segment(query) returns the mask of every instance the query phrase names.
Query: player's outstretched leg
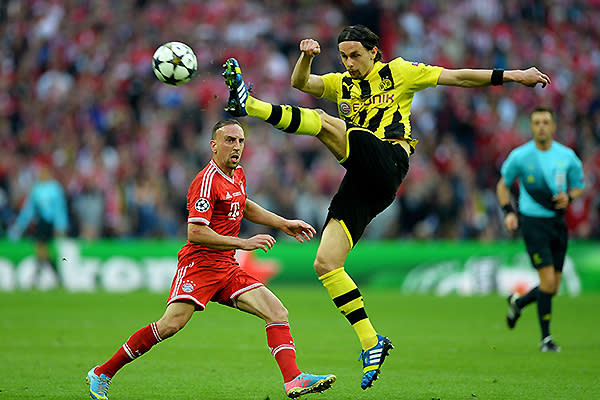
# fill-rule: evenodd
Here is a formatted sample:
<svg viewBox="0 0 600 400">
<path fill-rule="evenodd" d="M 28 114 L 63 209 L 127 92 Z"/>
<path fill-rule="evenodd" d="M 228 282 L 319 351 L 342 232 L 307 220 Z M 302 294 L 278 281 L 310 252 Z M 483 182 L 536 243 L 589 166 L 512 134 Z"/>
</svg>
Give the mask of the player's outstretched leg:
<svg viewBox="0 0 600 400">
<path fill-rule="evenodd" d="M 521 309 L 517 304 L 517 300 L 519 297 L 519 293 L 513 293 L 508 296 L 507 300 L 508 304 L 508 309 L 506 317 L 507 324 L 510 329 L 512 329 L 515 327 L 516 323 L 519 318 L 521 314 Z"/>
<path fill-rule="evenodd" d="M 95 366 L 89 371 L 87 375 L 86 380 L 90 387 L 90 397 L 93 399 L 108 400 L 107 394 L 111 380 L 107 375 L 103 374 L 97 375 L 94 370 L 99 366 Z"/>
<path fill-rule="evenodd" d="M 377 334 L 378 341 L 376 345 L 369 349 L 362 351 L 359 357 L 359 362 L 362 358 L 363 364 L 363 375 L 361 383 L 361 388 L 364 390 L 372 386 L 373 382 L 377 379 L 380 372 L 380 369 L 385 359 L 389 354 L 389 350 L 394 348 L 390 339 L 381 335 Z"/>
<path fill-rule="evenodd" d="M 242 76 L 240 65 L 236 59 L 230 58 L 225 62 L 223 75 L 225 80 L 225 84 L 229 89 L 229 98 L 225 110 L 234 117 L 251 116 L 262 120 L 271 124 L 276 128 L 287 133 L 305 135 L 315 136 L 320 133 L 322 126 L 321 116 L 315 110 L 288 105 L 275 105 L 264 102 L 251 96 Z"/>
<path fill-rule="evenodd" d="M 297 398 L 303 395 L 311 393 L 320 393 L 330 388 L 336 380 L 336 376 L 331 374 L 327 375 L 315 375 L 307 373 L 302 373 L 289 382 L 284 384 L 284 390 L 286 395 L 291 398 Z"/>
</svg>

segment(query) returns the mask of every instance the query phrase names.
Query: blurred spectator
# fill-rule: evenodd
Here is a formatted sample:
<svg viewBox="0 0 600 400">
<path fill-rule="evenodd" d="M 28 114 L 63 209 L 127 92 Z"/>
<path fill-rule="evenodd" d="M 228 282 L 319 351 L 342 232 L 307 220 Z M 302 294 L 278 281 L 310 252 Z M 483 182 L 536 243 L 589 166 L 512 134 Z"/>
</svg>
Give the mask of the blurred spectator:
<svg viewBox="0 0 600 400">
<path fill-rule="evenodd" d="M 551 86 L 532 90 L 507 84 L 500 88 L 467 91 L 444 88 L 416 94 L 411 117 L 419 143 L 411 161 L 411 170 L 389 214 L 378 219 L 377 226 L 365 233 L 365 238 L 397 237 L 494 239 L 505 235 L 493 196 L 501 162 L 511 149 L 528 140 L 528 115 L 534 105 L 546 102 L 557 111 L 558 140 L 573 148 L 584 164 L 588 190 L 570 209 L 567 218 L 572 237 L 600 237 L 600 23 L 600 4 L 597 0 L 548 2 L 485 0 L 402 2 L 387 0 L 260 0 L 109 1 L 87 0 L 8 0 L 0 3 L 0 195 L 0 231 L 5 231 L 17 213 L 36 154 L 50 154 L 72 210 L 73 223 L 68 234 L 92 240 L 99 237 L 184 237 L 185 200 L 177 197 L 209 152 L 205 139 L 213 123 L 222 117 L 227 93 L 220 74 L 222 61 L 235 55 L 245 67 L 244 73 L 262 99 L 322 108 L 335 116 L 336 108 L 290 87 L 289 78 L 301 38 L 314 37 L 324 46 L 312 69 L 317 73 L 342 69 L 335 40 L 342 26 L 364 22 L 380 35 L 384 61 L 397 56 L 451 68 L 458 66 L 499 67 L 538 66 L 552 78 Z M 243 120 L 249 141 L 243 166 L 252 183 L 249 194 L 282 215 L 300 215 L 318 228 L 343 171 L 313 139 L 272 134 L 262 122 Z M 158 45 L 176 39 L 192 46 L 198 58 L 198 73 L 190 83 L 174 88 L 157 81 L 151 70 L 151 56 Z"/>
</svg>

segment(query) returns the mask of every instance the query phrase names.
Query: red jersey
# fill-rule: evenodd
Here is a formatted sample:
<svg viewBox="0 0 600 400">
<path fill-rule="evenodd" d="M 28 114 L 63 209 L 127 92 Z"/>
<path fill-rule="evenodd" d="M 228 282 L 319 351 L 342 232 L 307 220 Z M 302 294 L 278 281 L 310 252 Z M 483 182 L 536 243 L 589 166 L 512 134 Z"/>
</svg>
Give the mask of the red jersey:
<svg viewBox="0 0 600 400">
<path fill-rule="evenodd" d="M 239 166 L 234 170 L 232 178 L 225 174 L 212 159 L 207 166 L 193 180 L 188 191 L 187 198 L 188 223 L 197 223 L 207 225 L 218 234 L 226 236 L 238 236 L 247 197 L 246 192 L 246 179 L 243 169 Z M 218 250 L 208 248 L 188 240 L 178 254 L 180 266 L 188 262 L 190 255 L 197 266 L 212 266 L 216 264 L 225 263 L 229 266 L 233 263 L 237 263 L 235 257 L 235 250 Z"/>
</svg>

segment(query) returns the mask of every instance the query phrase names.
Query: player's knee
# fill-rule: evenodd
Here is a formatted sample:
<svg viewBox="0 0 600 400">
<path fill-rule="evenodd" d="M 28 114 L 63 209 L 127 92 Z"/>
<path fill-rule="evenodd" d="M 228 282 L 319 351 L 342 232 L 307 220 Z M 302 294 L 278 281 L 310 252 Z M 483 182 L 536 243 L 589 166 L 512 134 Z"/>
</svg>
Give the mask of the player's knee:
<svg viewBox="0 0 600 400">
<path fill-rule="evenodd" d="M 157 327 L 159 331 L 159 334 L 163 340 L 174 335 L 183 328 L 186 324 L 187 320 L 180 318 L 174 318 L 162 319 L 157 322 Z"/>
<path fill-rule="evenodd" d="M 265 319 L 267 323 L 278 321 L 288 321 L 289 315 L 288 310 L 282 305 L 277 305 L 279 306 L 273 307 L 270 309 L 268 314 Z"/>
<path fill-rule="evenodd" d="M 321 276 L 331 271 L 335 268 L 332 263 L 326 261 L 324 258 L 317 256 L 317 257 L 314 262 L 313 267 L 315 271 L 318 276 Z"/>
</svg>

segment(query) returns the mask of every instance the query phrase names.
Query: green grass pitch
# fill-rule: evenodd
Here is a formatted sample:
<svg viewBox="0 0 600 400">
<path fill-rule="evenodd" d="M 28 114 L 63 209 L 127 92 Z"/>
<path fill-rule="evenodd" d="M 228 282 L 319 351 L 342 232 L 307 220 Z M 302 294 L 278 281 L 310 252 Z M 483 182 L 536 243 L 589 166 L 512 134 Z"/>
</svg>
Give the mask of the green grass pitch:
<svg viewBox="0 0 600 400">
<path fill-rule="evenodd" d="M 406 296 L 391 290 L 363 289 L 367 311 L 378 331 L 390 337 L 395 347 L 383 367 L 380 379 L 367 392 L 360 389 L 361 365 L 358 361 L 359 343 L 349 325 L 335 308 L 322 287 L 317 283 L 303 287 L 282 285 L 271 287 L 288 308 L 300 368 L 307 372 L 336 374 L 338 378 L 332 389 L 322 394 L 306 395 L 306 399 L 369 399 L 446 400 L 500 399 L 587 400 L 600 399 L 600 295 L 589 295 L 573 298 L 562 296 L 555 299 L 552 328 L 556 340 L 564 349 L 559 355 L 538 352 L 539 333 L 535 305 L 527 308 L 514 331 L 508 331 L 504 321 L 506 301 L 501 296 L 469 297 Z M 2 316 L 0 323 L 0 399 L 87 399 L 86 372 L 111 356 L 135 330 L 162 316 L 166 294 L 139 293 L 117 294 L 102 293 L 76 294 L 55 291 L 0 293 Z M 196 313 L 185 329 L 124 368 L 114 378 L 109 392 L 111 400 L 158 399 L 283 399 L 281 376 L 267 348 L 263 322 L 256 317 L 212 303 L 205 312 Z"/>
</svg>

